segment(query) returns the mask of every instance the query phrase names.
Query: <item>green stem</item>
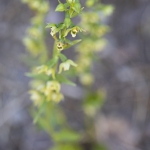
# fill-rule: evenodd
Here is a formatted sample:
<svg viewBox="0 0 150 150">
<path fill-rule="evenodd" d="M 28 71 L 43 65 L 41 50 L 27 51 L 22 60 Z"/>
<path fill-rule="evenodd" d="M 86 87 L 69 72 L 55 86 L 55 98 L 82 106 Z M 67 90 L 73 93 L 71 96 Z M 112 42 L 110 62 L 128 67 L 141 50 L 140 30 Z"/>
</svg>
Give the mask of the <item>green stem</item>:
<svg viewBox="0 0 150 150">
<path fill-rule="evenodd" d="M 53 58 L 54 58 L 58 57 L 59 53 L 58 49 L 57 48 L 56 43 L 57 41 L 55 39 L 53 50 Z M 54 72 L 53 79 L 57 78 L 56 77 L 57 69 L 58 65 L 58 61 L 54 66 L 54 68 L 53 66 Z"/>
</svg>

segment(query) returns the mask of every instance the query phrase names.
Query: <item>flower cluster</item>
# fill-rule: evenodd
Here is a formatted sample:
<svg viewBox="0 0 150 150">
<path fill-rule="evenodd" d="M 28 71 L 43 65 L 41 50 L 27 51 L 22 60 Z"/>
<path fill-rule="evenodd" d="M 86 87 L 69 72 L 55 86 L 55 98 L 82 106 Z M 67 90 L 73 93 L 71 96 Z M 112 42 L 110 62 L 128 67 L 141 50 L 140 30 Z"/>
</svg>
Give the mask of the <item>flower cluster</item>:
<svg viewBox="0 0 150 150">
<path fill-rule="evenodd" d="M 113 9 L 114 8 L 110 5 L 105 5 L 100 3 L 96 0 L 87 0 L 86 4 L 87 6 L 88 7 L 92 7 L 92 10 L 88 11 L 84 11 L 81 15 L 81 26 L 87 31 L 83 37 L 84 40 L 78 45 L 76 49 L 78 53 L 76 60 L 76 64 L 77 63 L 79 67 L 76 68 L 77 72 L 78 75 L 79 73 L 79 78 L 82 84 L 87 86 L 91 86 L 91 85 L 94 81 L 93 73 L 91 71 L 91 66 L 93 61 L 96 57 L 95 53 L 96 53 L 102 50 L 106 44 L 106 40 L 102 37 L 109 31 L 109 27 L 103 23 L 103 18 L 105 18 L 112 13 Z"/>
<path fill-rule="evenodd" d="M 38 87 L 37 87 L 30 91 L 31 97 L 35 105 L 39 104 L 40 105 L 43 100 L 59 102 L 63 97 L 62 92 L 61 94 L 60 87 L 61 83 L 73 84 L 63 75 L 64 70 L 65 71 L 70 70 L 71 66 L 75 67 L 78 65 L 72 61 L 74 60 L 67 59 L 67 58 L 63 53 L 62 55 L 62 50 L 67 49 L 80 42 L 81 41 L 80 39 L 74 40 L 69 40 L 68 37 L 69 33 L 74 39 L 79 31 L 80 32 L 84 31 L 82 28 L 77 25 L 73 24 L 72 18 L 76 17 L 79 13 L 80 14 L 83 8 L 82 8 L 80 3 L 79 0 L 68 0 L 64 3 L 63 3 L 58 0 L 59 3 L 55 11 L 65 12 L 65 17 L 63 22 L 57 24 L 53 23 L 48 23 L 46 27 L 46 28 L 50 28 L 50 34 L 54 39 L 55 43 L 54 44 L 53 55 L 52 55 L 50 60 L 48 60 L 47 50 L 46 47 L 43 36 L 44 28 L 43 29 L 44 16 L 48 9 L 48 4 L 45 8 L 47 9 L 44 11 L 42 11 L 43 5 L 44 7 L 47 3 L 48 2 L 41 0 L 36 0 L 38 1 L 33 0 L 29 1 L 30 0 L 22 0 L 27 3 L 28 3 L 29 6 L 36 11 L 38 15 L 33 18 L 32 21 L 32 25 L 33 26 L 28 29 L 28 35 L 24 40 L 24 42 L 28 49 L 31 53 L 36 59 L 39 59 L 41 65 L 32 69 L 32 73 L 30 73 L 30 76 L 35 77 L 36 74 L 36 80 L 39 81 L 43 81 L 43 85 L 44 84 L 42 89 Z M 56 89 L 57 86 L 57 91 Z"/>
</svg>

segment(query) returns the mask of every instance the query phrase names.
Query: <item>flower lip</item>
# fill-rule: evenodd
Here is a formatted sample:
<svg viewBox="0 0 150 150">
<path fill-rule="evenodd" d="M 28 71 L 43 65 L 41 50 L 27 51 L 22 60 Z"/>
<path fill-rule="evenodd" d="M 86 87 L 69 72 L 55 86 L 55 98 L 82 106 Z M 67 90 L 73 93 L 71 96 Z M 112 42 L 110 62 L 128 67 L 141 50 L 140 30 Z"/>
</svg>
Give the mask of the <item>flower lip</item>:
<svg viewBox="0 0 150 150">
<path fill-rule="evenodd" d="M 71 33 L 72 37 L 75 37 L 78 31 L 78 30 L 79 29 L 75 28 L 71 30 Z"/>
<path fill-rule="evenodd" d="M 60 42 L 58 42 L 57 46 L 58 50 L 61 50 L 59 51 L 63 50 L 64 47 L 63 46 L 64 44 Z"/>
</svg>

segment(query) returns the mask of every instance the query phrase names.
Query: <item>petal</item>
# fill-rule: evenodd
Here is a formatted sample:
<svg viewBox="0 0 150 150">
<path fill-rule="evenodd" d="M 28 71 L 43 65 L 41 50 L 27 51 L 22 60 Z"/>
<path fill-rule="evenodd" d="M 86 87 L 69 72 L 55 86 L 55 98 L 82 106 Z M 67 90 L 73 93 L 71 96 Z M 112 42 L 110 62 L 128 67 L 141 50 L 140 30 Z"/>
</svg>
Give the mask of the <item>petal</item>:
<svg viewBox="0 0 150 150">
<path fill-rule="evenodd" d="M 75 67 L 77 67 L 77 64 L 71 60 L 66 61 L 71 65 Z"/>
</svg>

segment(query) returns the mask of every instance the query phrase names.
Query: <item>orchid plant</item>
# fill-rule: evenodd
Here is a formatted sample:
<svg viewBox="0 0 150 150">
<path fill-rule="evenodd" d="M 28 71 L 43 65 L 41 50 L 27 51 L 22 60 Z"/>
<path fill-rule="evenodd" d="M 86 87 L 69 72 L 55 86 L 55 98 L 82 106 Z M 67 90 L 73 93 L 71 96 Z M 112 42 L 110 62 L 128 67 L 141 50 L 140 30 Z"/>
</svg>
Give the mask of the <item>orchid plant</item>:
<svg viewBox="0 0 150 150">
<path fill-rule="evenodd" d="M 84 97 L 83 108 L 85 115 L 87 115 L 87 118 L 93 118 L 100 107 L 104 99 L 104 92 L 100 89 L 92 90 L 92 86 L 94 82 L 94 76 L 91 71 L 92 63 L 95 58 L 95 54 L 102 50 L 106 44 L 106 40 L 102 37 L 109 31 L 109 27 L 102 23 L 102 18 L 105 18 L 112 13 L 113 7 L 109 5 L 105 5 L 101 3 L 97 0 L 86 0 L 85 4 L 86 8 L 82 7 L 79 0 L 68 0 L 64 3 L 58 0 L 58 4 L 55 10 L 56 11 L 65 13 L 64 21 L 57 24 L 55 23 L 48 23 L 46 26 L 50 32 L 50 34 L 54 41 L 54 44 L 51 57 L 49 56 L 48 49 L 45 42 L 45 32 L 46 32 L 44 20 L 46 15 L 49 10 L 49 5 L 48 1 L 44 0 L 21 0 L 25 3 L 35 12 L 35 16 L 31 20 L 31 27 L 27 29 L 27 34 L 23 41 L 32 59 L 31 58 L 30 64 L 32 64 L 31 72 L 26 75 L 33 78 L 30 83 L 31 89 L 29 92 L 32 100 L 35 107 L 31 112 L 34 118 L 34 123 L 36 123 L 47 132 L 51 136 L 54 143 L 55 143 L 53 148 L 52 146 L 52 150 L 80 150 L 85 149 L 81 146 L 81 142 L 85 138 L 86 134 L 82 134 L 70 128 L 66 120 L 67 120 L 62 108 L 60 107 L 59 102 L 63 99 L 65 99 L 65 97 L 61 91 L 61 83 L 69 84 L 74 86 L 76 84 L 70 81 L 65 73 L 71 71 L 69 72 L 73 72 L 74 76 L 78 76 L 79 79 L 84 88 L 86 93 Z M 75 61 L 65 55 L 64 55 L 63 51 L 72 47 L 77 44 L 76 49 L 77 53 Z M 79 17 L 80 15 L 81 21 L 78 25 L 73 22 L 73 17 Z M 81 39 L 73 39 L 77 37 L 81 37 Z"/>
</svg>

